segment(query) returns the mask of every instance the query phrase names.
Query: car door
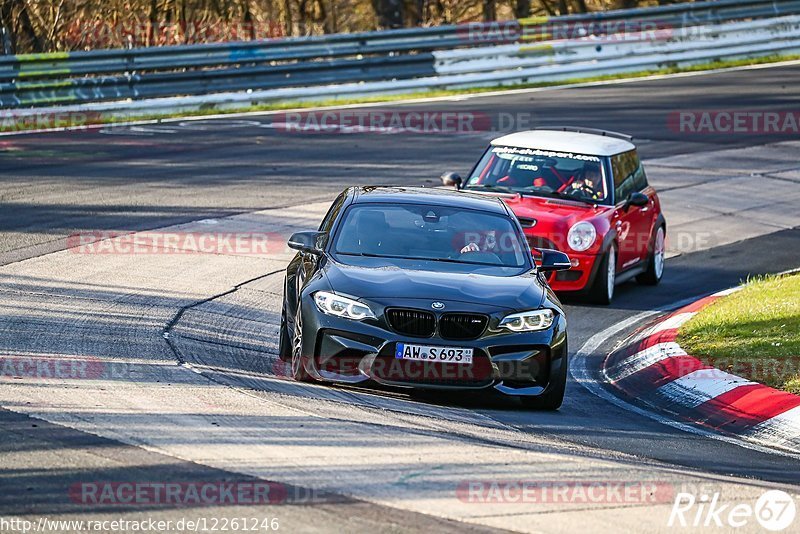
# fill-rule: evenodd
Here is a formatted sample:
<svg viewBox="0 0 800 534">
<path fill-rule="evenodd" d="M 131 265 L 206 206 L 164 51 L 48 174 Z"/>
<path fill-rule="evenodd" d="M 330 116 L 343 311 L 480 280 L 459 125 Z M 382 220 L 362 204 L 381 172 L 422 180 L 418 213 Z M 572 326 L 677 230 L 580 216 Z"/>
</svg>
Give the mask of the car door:
<svg viewBox="0 0 800 534">
<path fill-rule="evenodd" d="M 653 190 L 648 185 L 645 173 L 635 149 L 612 157 L 611 162 L 614 184 L 615 203 L 616 205 L 612 223 L 617 233 L 618 239 L 618 271 L 622 271 L 635 266 L 641 261 L 646 260 L 654 213 Z M 647 194 L 650 202 L 644 206 L 629 205 L 627 202 L 631 194 L 637 192 Z"/>
</svg>

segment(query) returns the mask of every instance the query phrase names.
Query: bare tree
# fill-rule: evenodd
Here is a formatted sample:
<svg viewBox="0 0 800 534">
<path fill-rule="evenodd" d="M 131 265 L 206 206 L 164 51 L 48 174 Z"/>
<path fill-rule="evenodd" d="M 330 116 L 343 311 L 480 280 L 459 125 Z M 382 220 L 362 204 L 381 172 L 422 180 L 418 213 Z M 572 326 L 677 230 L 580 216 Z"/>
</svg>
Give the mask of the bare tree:
<svg viewBox="0 0 800 534">
<path fill-rule="evenodd" d="M 35 26 L 25 0 L 2 0 L 2 16 L 3 26 L 7 28 L 13 43 L 12 47 L 18 51 L 41 52 L 45 50 L 45 41 Z"/>
<path fill-rule="evenodd" d="M 514 12 L 516 18 L 525 18 L 531 15 L 531 0 L 517 0 L 515 5 Z"/>
<path fill-rule="evenodd" d="M 359 31 L 529 17 L 537 13 L 554 15 L 668 2 L 672 0 L 517 0 L 0 0 L 0 21 L 16 53 L 176 44 Z"/>
<path fill-rule="evenodd" d="M 378 19 L 378 23 L 381 28 L 399 28 L 404 26 L 404 4 L 402 0 L 372 0 L 372 4 L 375 10 Z"/>
<path fill-rule="evenodd" d="M 482 12 L 484 21 L 492 21 L 497 20 L 497 9 L 496 0 L 482 0 L 482 5 L 483 7 Z"/>
</svg>

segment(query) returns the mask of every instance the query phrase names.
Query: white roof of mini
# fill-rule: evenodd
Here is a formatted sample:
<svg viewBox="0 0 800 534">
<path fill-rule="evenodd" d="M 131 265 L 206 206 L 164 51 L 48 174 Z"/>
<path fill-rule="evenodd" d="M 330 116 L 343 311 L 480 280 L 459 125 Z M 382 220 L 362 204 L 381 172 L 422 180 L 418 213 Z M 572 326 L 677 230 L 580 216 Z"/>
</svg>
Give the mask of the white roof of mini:
<svg viewBox="0 0 800 534">
<path fill-rule="evenodd" d="M 554 130 L 532 130 L 515 133 L 498 138 L 492 141 L 492 145 L 506 146 L 562 152 L 599 156 L 610 156 L 636 149 L 634 145 L 625 139 L 588 133 Z"/>
</svg>

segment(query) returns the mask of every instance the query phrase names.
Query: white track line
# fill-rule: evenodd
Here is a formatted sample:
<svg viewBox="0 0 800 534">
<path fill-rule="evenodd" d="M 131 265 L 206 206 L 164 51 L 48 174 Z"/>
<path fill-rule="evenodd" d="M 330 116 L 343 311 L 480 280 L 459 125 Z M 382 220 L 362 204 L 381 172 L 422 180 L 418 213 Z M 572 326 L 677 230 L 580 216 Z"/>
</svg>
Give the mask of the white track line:
<svg viewBox="0 0 800 534">
<path fill-rule="evenodd" d="M 742 386 L 756 384 L 756 383 L 740 377 L 718 370 L 698 370 L 676 379 L 658 388 L 657 393 L 686 408 L 695 408 L 706 402 L 735 389 Z"/>
<path fill-rule="evenodd" d="M 678 329 L 694 317 L 698 313 L 694 312 L 686 312 L 680 313 L 671 316 L 648 331 L 650 335 L 656 334 L 667 330 Z"/>
<path fill-rule="evenodd" d="M 800 435 L 800 406 L 794 408 L 758 424 L 747 433 L 751 438 L 760 441 L 777 441 L 783 444 L 790 442 L 796 443 Z"/>
<path fill-rule="evenodd" d="M 619 362 L 612 367 L 605 371 L 607 376 L 611 381 L 616 382 L 622 380 L 663 360 L 674 357 L 686 356 L 687 354 L 677 343 L 671 342 L 659 343 L 641 351 Z"/>
</svg>

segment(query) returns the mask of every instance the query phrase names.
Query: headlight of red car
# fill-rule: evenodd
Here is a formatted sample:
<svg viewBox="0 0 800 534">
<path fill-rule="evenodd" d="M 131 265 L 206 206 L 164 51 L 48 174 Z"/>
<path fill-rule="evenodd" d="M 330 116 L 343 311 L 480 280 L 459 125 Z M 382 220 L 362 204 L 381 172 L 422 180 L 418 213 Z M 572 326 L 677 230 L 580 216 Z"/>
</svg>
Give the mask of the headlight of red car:
<svg viewBox="0 0 800 534">
<path fill-rule="evenodd" d="M 594 225 L 585 221 L 581 221 L 572 226 L 568 232 L 567 239 L 570 248 L 578 252 L 582 252 L 590 248 L 595 242 L 597 235 Z"/>
</svg>

